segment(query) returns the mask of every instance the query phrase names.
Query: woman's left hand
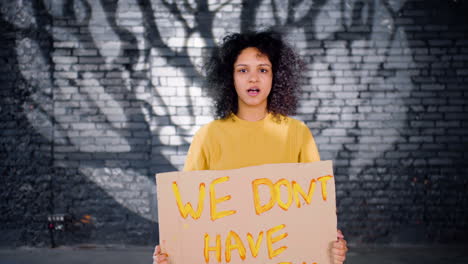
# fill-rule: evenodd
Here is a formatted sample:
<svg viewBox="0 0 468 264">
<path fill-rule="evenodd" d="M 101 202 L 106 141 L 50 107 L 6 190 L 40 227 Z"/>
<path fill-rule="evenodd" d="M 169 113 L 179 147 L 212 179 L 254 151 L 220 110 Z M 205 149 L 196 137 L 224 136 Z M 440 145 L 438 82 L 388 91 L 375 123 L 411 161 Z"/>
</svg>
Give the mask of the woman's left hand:
<svg viewBox="0 0 468 264">
<path fill-rule="evenodd" d="M 344 236 L 341 231 L 342 230 L 337 230 L 337 241 L 333 242 L 332 247 L 332 253 L 333 263 L 336 264 L 341 264 L 345 262 L 346 256 L 347 250 L 348 252 L 347 243 L 345 239 L 344 241 Z"/>
</svg>

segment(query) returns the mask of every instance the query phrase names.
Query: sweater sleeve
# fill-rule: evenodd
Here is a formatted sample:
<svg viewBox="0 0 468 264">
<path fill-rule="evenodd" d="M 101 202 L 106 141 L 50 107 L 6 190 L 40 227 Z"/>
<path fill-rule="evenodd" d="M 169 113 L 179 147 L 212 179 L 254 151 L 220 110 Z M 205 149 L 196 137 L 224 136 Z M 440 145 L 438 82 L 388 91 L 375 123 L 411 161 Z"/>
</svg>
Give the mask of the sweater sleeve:
<svg viewBox="0 0 468 264">
<path fill-rule="evenodd" d="M 194 136 L 188 152 L 184 166 L 184 171 L 189 171 L 208 170 L 208 161 L 207 152 L 205 146 L 206 142 L 204 142 L 206 137 L 206 129 L 201 128 Z"/>
<path fill-rule="evenodd" d="M 299 158 L 299 162 L 302 163 L 320 161 L 320 156 L 314 139 L 312 134 L 307 126 L 303 123 L 302 124 L 301 122 L 299 135 L 302 135 L 300 149 Z"/>
</svg>

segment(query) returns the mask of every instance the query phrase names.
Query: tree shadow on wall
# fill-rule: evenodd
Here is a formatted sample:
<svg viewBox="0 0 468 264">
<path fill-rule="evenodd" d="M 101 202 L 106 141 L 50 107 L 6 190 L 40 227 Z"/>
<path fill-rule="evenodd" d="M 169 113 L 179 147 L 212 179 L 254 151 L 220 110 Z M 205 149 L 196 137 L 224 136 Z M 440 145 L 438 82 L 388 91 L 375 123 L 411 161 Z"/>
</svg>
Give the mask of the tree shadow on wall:
<svg viewBox="0 0 468 264">
<path fill-rule="evenodd" d="M 159 138 L 163 126 L 175 127 L 178 134 L 189 135 L 190 131 L 172 121 L 170 114 L 159 115 L 154 112 L 153 105 L 168 109 L 157 89 L 153 89 L 148 68 L 138 66 L 138 62 L 149 63 L 151 48 L 161 51 L 169 66 L 176 67 L 187 65 L 181 70 L 197 85 L 202 79 L 190 57 L 187 43 L 192 34 L 198 33 L 208 46 L 214 48 L 213 22 L 216 13 L 231 1 L 226 1 L 214 9 L 210 9 L 205 1 L 196 1 L 195 5 L 181 6 L 164 0 L 160 2 L 183 27 L 185 35 L 185 42 L 180 49 L 174 49 L 165 42 L 156 21 L 156 8 L 150 0 L 138 0 L 138 7 L 142 15 L 144 30 L 144 39 L 150 45 L 144 49 L 138 47 L 140 37 L 117 23 L 117 1 L 100 1 L 105 19 L 121 45 L 112 63 L 108 63 L 96 35 L 92 31 L 93 6 L 85 1 L 66 1 L 59 7 L 59 16 L 51 14 L 50 9 L 54 6 L 46 1 L 35 1 L 31 8 L 37 24 L 26 29 L 8 25 L 18 39 L 7 44 L 13 58 L 24 56 L 16 53 L 17 40 L 26 37 L 40 44 L 38 49 L 48 69 L 48 84 L 53 90 L 49 92 L 41 90 L 47 85 L 29 85 L 30 79 L 22 78 L 30 94 L 18 101 L 18 105 L 27 105 L 31 107 L 27 110 L 21 109 L 16 118 L 26 124 L 27 131 L 39 131 L 37 124 L 30 119 L 31 113 L 45 120 L 52 130 L 38 140 L 51 147 L 45 152 L 49 158 L 43 168 L 54 167 L 44 179 L 43 189 L 48 191 L 48 213 L 63 211 L 76 215 L 89 214 L 102 224 L 80 241 L 106 241 L 106 235 L 115 234 L 109 241 L 126 241 L 131 238 L 126 234 L 119 235 L 115 232 L 106 233 L 130 225 L 135 226 L 135 230 L 147 230 L 153 223 L 125 208 L 126 199 L 132 195 L 120 197 L 124 203 L 116 202 L 115 196 L 109 194 L 107 187 L 119 195 L 143 178 L 154 186 L 154 172 L 176 170 L 157 147 L 165 144 Z M 304 28 L 306 49 L 313 49 L 317 42 L 314 26 L 321 9 L 328 1 L 314 1 L 302 17 L 296 18 L 294 11 L 305 1 L 289 1 L 282 7 L 275 1 L 271 1 L 274 18 L 274 28 L 285 32 L 292 28 Z M 241 20 L 241 31 L 254 29 L 258 10 L 263 1 L 242 1 Z M 139 90 L 143 86 L 155 100 L 151 103 L 146 100 L 139 99 Z M 188 91 L 188 112 L 193 118 L 196 114 L 192 106 L 191 96 Z M 137 176 L 122 184 L 120 178 L 126 176 L 130 171 Z M 107 151 L 100 150 L 122 142 L 120 149 Z M 124 109 L 116 116 L 107 108 L 108 104 L 113 109 Z M 364 5 L 359 3 L 354 10 L 358 15 Z M 311 115 L 315 116 L 323 106 L 321 102 Z M 279 14 L 280 9 L 288 10 L 284 19 Z M 24 71 L 14 67 L 17 76 L 22 76 Z M 332 120 L 320 129 L 334 127 Z M 105 98 L 96 97 L 96 86 Z M 336 36 L 330 36 L 326 41 L 337 41 Z M 356 21 L 351 27 L 360 26 L 358 16 Z M 367 38 L 366 33 L 352 40 Z M 156 124 L 156 130 L 151 130 L 150 122 Z M 38 226 L 32 226 L 26 230 L 36 231 Z M 12 200 L 18 202 L 27 199 L 20 197 Z M 107 205 L 102 207 L 98 201 L 106 201 Z M 44 102 L 54 104 L 53 108 L 47 107 Z M 180 147 L 169 147 L 173 153 Z M 312 63 L 312 55 L 305 59 Z M 22 166 L 15 163 L 13 170 Z M 192 25 L 187 22 L 191 19 L 196 22 Z M 179 60 L 170 60 L 175 54 Z M 108 31 L 102 36 L 109 37 Z M 99 210 L 106 207 L 106 212 Z"/>
<path fill-rule="evenodd" d="M 91 215 L 92 225 L 81 222 L 82 229 L 61 237 L 63 243 L 156 243 L 157 231 L 150 236 L 147 231 L 155 229 L 155 211 L 148 213 L 144 208 L 155 210 L 155 196 L 146 190 L 155 186 L 154 173 L 176 170 L 165 154 L 180 155 L 186 151 L 189 142 L 182 141 L 178 146 L 168 145 L 164 128 L 172 128 L 180 138 L 191 136 L 191 130 L 175 121 L 163 94 L 157 88 L 163 84 L 153 82 L 150 66 L 153 51 L 157 51 L 166 64 L 181 71 L 189 85 L 202 86 L 202 76 L 190 56 L 189 39 L 197 34 L 206 44 L 204 52 L 215 47 L 213 30 L 215 17 L 230 1 L 225 1 L 213 8 L 206 1 L 180 2 L 138 0 L 136 8 L 141 14 L 144 33 L 139 34 L 122 25 L 118 19 L 118 1 L 77 1 L 64 1 L 59 5 L 46 1 L 33 1 L 31 12 L 36 22 L 27 28 L 17 26 L 9 19 L 2 17 L 3 50 L 2 57 L 6 57 L 5 70 L 14 74 L 2 76 L 5 80 L 1 112 L 2 124 L 6 129 L 2 131 L 2 175 L 6 175 L 1 197 L 10 202 L 2 204 L 7 213 L 1 221 L 7 223 L 10 241 L 35 244 L 49 240 L 43 225 L 47 214 L 57 212 L 69 212 L 80 220 L 83 215 Z M 389 169 L 393 164 L 375 162 L 356 171 L 350 165 L 338 167 L 336 180 L 344 192 L 338 192 L 338 208 L 345 223 L 360 223 L 356 225 L 345 225 L 351 236 L 366 241 L 377 241 L 400 227 L 386 226 L 386 222 L 404 222 L 411 209 L 397 205 L 392 210 L 404 210 L 402 214 L 390 215 L 391 210 L 381 210 L 369 201 L 383 190 L 401 189 L 404 194 L 411 190 L 406 184 L 412 181 L 416 168 L 409 165 L 400 170 Z M 343 23 L 332 35 L 317 39 L 316 25 L 320 12 L 330 1 L 312 1 L 301 17 L 295 14 L 308 1 L 271 1 L 269 3 L 273 16 L 272 27 L 286 33 L 292 29 L 300 29 L 304 34 L 307 63 L 326 63 L 328 45 L 345 43 L 346 56 L 352 58 L 354 44 L 371 39 L 376 7 L 373 1 L 355 1 L 348 10 L 344 7 L 350 1 L 340 1 L 342 15 L 351 13 L 349 23 Z M 167 44 L 156 15 L 163 7 L 183 28 L 184 42 L 179 49 Z M 259 8 L 269 1 L 252 1 L 242 0 L 240 15 L 240 31 L 255 29 Z M 342 144 L 333 159 L 351 162 L 360 160 L 353 150 Z M 200 114 L 194 105 L 190 89 L 186 88 L 186 115 L 193 118 Z M 347 127 L 346 136 L 355 139 L 356 146 L 362 143 L 364 127 Z M 375 222 L 361 221 L 373 213 L 383 226 L 374 236 L 362 235 L 370 230 Z M 305 119 L 316 118 L 327 105 L 329 98 L 321 98 L 312 112 L 304 114 Z M 328 129 L 337 127 L 338 121 L 320 121 L 321 126 L 312 128 L 318 138 Z M 103 22 L 111 29 L 95 32 L 97 5 L 103 10 Z M 350 173 L 379 180 L 370 181 L 363 187 L 347 179 Z M 30 54 L 18 45 L 24 38 L 38 44 Z M 29 56 L 40 56 L 44 62 L 25 65 L 17 60 Z M 421 185 L 410 199 L 417 203 L 428 195 Z M 387 1 L 381 1 L 395 20 L 398 12 L 406 10 L 407 5 L 399 11 L 392 11 Z M 385 160 L 389 150 L 384 150 L 372 159 Z M 305 98 L 314 99 L 314 89 L 304 91 Z M 376 76 L 387 76 L 391 71 L 382 67 Z M 349 201 L 345 199 L 356 189 L 361 193 Z M 335 65 L 329 64 L 333 82 L 339 78 L 332 70 Z M 407 175 L 403 181 L 394 181 L 402 174 Z M 106 41 L 118 43 L 118 47 L 106 45 Z M 390 34 L 390 40 L 397 31 L 395 26 Z M 418 173 L 422 177 L 426 172 L 423 168 Z M 156 113 L 155 106 L 165 111 Z M 396 150 L 398 142 L 394 142 L 392 150 Z M 364 69 L 362 64 L 353 70 Z M 389 45 L 384 56 L 388 57 Z M 359 212 L 351 211 L 359 206 Z M 22 211 L 27 217 L 20 218 Z"/>
<path fill-rule="evenodd" d="M 4 71 L 11 74 L 2 76 L 7 82 L 3 83 L 2 112 L 2 155 L 2 178 L 5 183 L 2 187 L 4 214 L 2 219 L 6 243 L 44 245 L 50 243 L 46 227 L 47 216 L 54 213 L 66 213 L 75 217 L 71 232 L 57 233 L 55 238 L 59 244 L 90 243 L 109 243 L 154 244 L 158 239 L 155 215 L 155 197 L 146 189 L 155 187 L 154 173 L 177 170 L 162 152 L 178 153 L 186 151 L 187 143 L 175 147 L 165 146 L 160 136 L 162 127 L 173 127 L 180 136 L 190 136 L 191 131 L 175 123 L 169 114 L 168 106 L 151 82 L 150 70 L 148 66 L 153 48 L 164 52 L 169 66 L 189 65 L 181 69 L 193 80 L 193 84 L 200 84 L 201 77 L 189 56 L 187 42 L 177 51 L 165 43 L 157 25 L 152 1 L 138 0 L 145 31 L 143 38 L 117 23 L 118 1 L 89 2 L 68 0 L 57 4 L 50 1 L 34 1 L 30 3 L 13 2 L 1 4 L 7 15 L 1 17 Z M 195 19 L 195 26 L 190 27 L 177 6 L 162 0 L 162 5 L 183 24 L 187 40 L 197 31 L 210 47 L 214 47 L 213 22 L 215 13 L 231 1 L 224 3 L 214 10 L 209 10 L 206 1 L 197 1 L 196 7 L 187 9 Z M 120 46 L 110 64 L 93 29 L 93 4 L 101 6 L 110 31 L 98 33 L 105 39 L 114 33 Z M 194 118 L 192 97 L 188 96 L 188 115 Z M 154 112 L 154 104 L 166 111 L 162 115 Z M 15 20 L 15 12 L 25 15 L 24 21 Z M 140 93 L 150 94 L 152 98 L 140 99 Z M 150 45 L 143 48 L 138 46 L 142 40 Z M 148 220 L 148 214 L 152 214 L 152 221 Z M 178 60 L 170 59 L 177 54 Z M 129 205 L 128 200 L 137 201 Z"/>
<path fill-rule="evenodd" d="M 48 215 L 55 213 L 67 213 L 75 218 L 68 232 L 56 232 L 55 239 L 58 244 L 103 243 L 154 244 L 158 239 L 157 224 L 128 209 L 92 180 L 78 168 L 82 165 L 93 168 L 103 168 L 108 165 L 106 159 L 125 161 L 129 159 L 143 159 L 148 162 L 139 161 L 139 173 L 153 183 L 149 188 L 154 188 L 154 170 L 155 165 L 151 163 L 151 146 L 145 141 L 134 139 L 134 131 L 138 131 L 140 138 L 152 140 L 148 125 L 121 129 L 113 127 L 111 122 L 102 116 L 94 115 L 101 124 L 114 131 L 130 143 L 130 150 L 125 153 L 101 152 L 82 152 L 74 146 L 70 137 L 62 137 L 59 142 L 53 142 L 51 135 L 65 133 L 72 123 L 63 125 L 62 119 L 54 114 L 54 90 L 52 77 L 59 66 L 54 63 L 52 56 L 54 39 L 49 31 L 52 26 L 53 19 L 45 9 L 43 2 L 35 1 L 33 9 L 37 24 L 29 28 L 21 28 L 0 17 L 2 56 L 2 84 L 1 109 L 2 126 L 1 149 L 2 201 L 2 240 L 9 245 L 48 245 L 50 241 L 46 223 Z M 147 103 L 136 99 L 132 92 L 124 91 L 117 85 L 113 86 L 106 84 L 103 77 L 101 85 L 105 89 L 107 94 L 123 96 L 127 100 L 134 103 L 137 108 L 148 108 Z M 120 30 L 119 35 L 129 46 L 130 53 L 123 54 L 133 59 L 131 52 L 138 50 L 131 36 Z M 162 162 L 163 156 L 159 156 L 158 167 L 162 170 L 176 170 L 167 160 Z M 26 47 L 18 47 L 18 43 L 26 39 L 39 44 L 29 51 Z M 142 112 L 124 113 L 129 120 L 142 120 Z M 147 201 L 155 199 L 147 194 L 135 191 L 135 195 L 129 194 L 129 199 L 138 196 Z M 97 48 L 85 31 L 80 37 L 91 48 Z M 41 57 L 45 63 L 33 65 L 22 65 L 25 60 L 35 62 L 33 57 Z M 75 79 L 70 78 L 67 85 L 79 87 L 80 78 Z M 73 151 L 62 151 L 57 154 L 57 148 L 72 147 Z M 131 183 L 120 186 L 123 193 L 127 187 L 132 190 Z M 121 73 L 117 73 L 117 81 L 124 82 Z M 86 70 L 78 69 L 78 75 L 85 75 Z M 75 112 L 70 112 L 66 116 L 78 117 Z M 105 63 L 102 58 L 94 64 L 100 65 Z M 57 156 L 62 157 L 62 162 L 57 166 Z M 149 208 L 148 203 L 142 203 L 141 207 Z M 79 116 L 81 123 L 87 116 Z M 118 70 L 108 70 L 115 74 Z M 87 100 L 91 105 L 94 100 Z M 138 182 L 136 177 L 131 181 Z M 24 76 L 29 72 L 32 76 Z M 131 72 L 136 75 L 141 73 Z M 40 68 L 45 65 L 46 69 Z"/>
<path fill-rule="evenodd" d="M 460 98 L 460 91 L 466 80 L 457 76 L 456 70 L 438 70 L 445 67 L 464 67 L 453 59 L 456 55 L 425 56 L 421 42 L 430 45 L 442 37 L 452 39 L 442 46 L 446 55 L 457 37 L 467 39 L 460 32 L 467 32 L 466 2 L 424 1 L 405 1 L 401 6 L 391 1 L 337 1 L 340 8 L 339 25 L 332 35 L 319 38 L 316 30 L 320 12 L 325 9 L 329 1 L 317 1 L 301 19 L 293 15 L 302 1 L 287 1 L 287 15 L 279 16 L 278 2 L 271 1 L 275 25 L 279 30 L 303 28 L 306 42 L 305 49 L 317 54 L 304 56 L 308 63 L 328 63 L 327 56 L 333 46 L 337 45 L 346 51 L 343 55 L 349 59 L 350 68 L 340 68 L 340 63 L 329 63 L 332 84 L 340 84 L 341 75 L 333 73 L 336 68 L 337 72 L 350 70 L 349 78 L 360 80 L 376 79 L 363 87 L 345 84 L 343 92 L 356 91 L 358 104 L 349 104 L 359 110 L 349 113 L 339 112 L 335 114 L 355 115 L 357 121 L 354 126 L 347 126 L 347 122 L 333 121 L 322 121 L 318 118 L 323 110 L 335 105 L 333 101 L 342 99 L 338 95 L 331 101 L 321 96 L 314 110 L 302 117 L 307 120 L 309 114 L 314 117 L 311 125 L 317 139 L 326 136 L 330 128 L 346 127 L 346 139 L 355 139 L 341 145 L 336 154 L 328 157 L 336 161 L 337 202 L 341 225 L 350 241 L 381 243 L 415 243 L 464 241 L 466 226 L 467 213 L 447 205 L 446 197 L 457 203 L 466 205 L 466 180 L 459 177 L 467 173 L 464 158 L 463 140 L 459 135 L 462 130 L 454 129 L 415 128 L 414 123 L 434 123 L 434 107 L 455 103 L 460 111 L 448 117 L 462 122 L 466 97 Z M 360 112 L 361 106 L 368 107 L 378 104 L 382 93 L 398 95 L 389 97 L 395 100 L 389 108 L 391 115 L 382 115 L 383 120 L 376 121 L 373 116 Z M 404 33 L 417 70 L 415 71 L 409 62 L 406 67 L 400 65 L 394 49 L 398 36 Z M 389 130 L 382 135 L 382 141 L 392 140 L 391 144 L 387 144 L 383 147 L 373 146 L 368 135 L 379 122 L 381 127 Z M 412 143 L 409 137 L 433 137 L 435 141 L 426 148 L 424 143 L 412 151 L 404 147 Z M 431 98 L 440 103 L 418 102 L 422 105 L 415 105 L 415 97 L 420 96 L 419 91 L 424 91 L 426 85 Z M 366 53 L 380 61 L 367 63 L 367 56 L 357 61 L 354 56 L 364 49 L 371 51 L 374 47 L 376 53 Z M 389 90 L 390 79 L 409 78 L 403 82 L 399 81 Z M 389 38 L 383 47 L 376 47 L 385 35 Z M 312 89 L 307 98 L 315 98 L 314 93 L 321 91 L 319 84 L 318 90 Z M 397 43 L 399 52 L 406 52 L 402 43 Z M 375 34 L 376 23 L 385 27 Z M 444 88 L 434 92 L 433 83 Z M 256 11 L 249 10 L 250 17 L 255 17 Z M 438 47 L 425 52 L 437 53 Z M 438 35 L 442 29 L 448 30 L 446 34 Z M 440 152 L 436 158 L 433 154 L 436 148 Z M 330 141 L 344 139 L 339 135 Z M 457 53 L 464 53 L 459 44 Z M 448 179 L 441 175 L 453 174 Z M 440 118 L 448 118 L 444 113 Z M 366 74 L 359 76 L 361 70 Z M 428 60 L 434 63 L 428 66 Z"/>
<path fill-rule="evenodd" d="M 418 103 L 410 99 L 406 102 L 409 107 L 407 130 L 429 140 L 424 142 L 404 160 L 406 166 L 397 172 L 407 176 L 406 186 L 410 186 L 411 194 L 406 193 L 402 195 L 410 203 L 400 208 L 408 212 L 414 211 L 418 213 L 411 215 L 393 215 L 394 222 L 411 223 L 410 225 L 400 229 L 393 239 L 399 241 L 403 241 L 424 243 L 430 241 L 441 243 L 466 243 L 468 232 L 468 198 L 466 194 L 468 190 L 467 170 L 465 140 L 461 135 L 466 128 L 466 108 L 468 101 L 467 94 L 461 92 L 467 88 L 466 77 L 459 74 L 460 68 L 466 68 L 466 58 L 462 64 L 456 58 L 465 52 L 459 42 L 468 42 L 468 16 L 468 1 L 445 1 L 435 0 L 422 2 L 410 0 L 405 2 L 401 10 L 402 26 L 410 44 L 411 54 L 418 66 L 425 69 L 411 79 L 416 88 L 415 97 L 419 96 L 423 99 Z M 411 19 L 416 24 L 424 27 L 426 31 L 420 32 L 409 25 L 405 25 L 404 19 Z M 420 44 L 424 43 L 428 46 L 426 54 Z M 450 122 L 459 123 L 456 127 L 451 127 Z M 425 15 L 414 15 L 415 10 Z M 415 211 L 414 205 L 419 205 Z"/>
<path fill-rule="evenodd" d="M 458 54 L 463 53 L 461 46 L 456 45 L 456 41 L 467 41 L 467 35 L 458 34 L 468 30 L 468 21 L 465 14 L 468 10 L 467 2 L 423 1 L 406 1 L 398 10 L 390 12 L 395 28 L 395 32 L 401 31 L 405 33 L 410 51 L 416 66 L 409 66 L 408 70 L 413 87 L 403 100 L 407 115 L 404 126 L 400 128 L 400 138 L 394 143 L 392 148 L 382 153 L 375 160 L 373 165 L 365 166 L 359 174 L 363 182 L 345 183 L 337 195 L 343 197 L 338 209 L 343 223 L 343 229 L 348 231 L 355 242 L 425 244 L 430 242 L 451 243 L 466 243 L 468 214 L 464 208 L 468 207 L 467 191 L 468 183 L 466 176 L 466 150 L 463 146 L 464 139 L 458 135 L 466 128 L 462 122 L 468 98 L 460 92 L 466 85 L 466 79 L 458 75 L 456 69 L 463 66 L 454 59 Z M 381 73 L 385 76 L 396 70 L 381 64 Z M 460 122 L 460 127 L 448 128 L 442 123 L 451 122 Z M 443 109 L 450 105 L 460 110 L 448 110 L 456 113 L 443 113 Z M 353 152 L 344 150 L 344 154 L 353 156 Z M 424 141 L 416 141 L 418 137 Z"/>
</svg>

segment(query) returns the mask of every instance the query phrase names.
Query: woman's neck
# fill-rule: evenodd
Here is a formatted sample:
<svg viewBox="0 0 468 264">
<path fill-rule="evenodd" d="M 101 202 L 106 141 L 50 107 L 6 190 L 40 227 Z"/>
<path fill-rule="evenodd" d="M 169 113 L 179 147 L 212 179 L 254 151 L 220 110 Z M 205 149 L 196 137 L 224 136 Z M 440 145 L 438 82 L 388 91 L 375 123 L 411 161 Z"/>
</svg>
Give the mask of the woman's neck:
<svg viewBox="0 0 468 264">
<path fill-rule="evenodd" d="M 236 114 L 240 119 L 253 122 L 261 120 L 265 118 L 268 113 L 266 107 L 254 107 L 242 106 L 244 107 L 239 107 L 239 109 L 237 113 Z"/>
</svg>

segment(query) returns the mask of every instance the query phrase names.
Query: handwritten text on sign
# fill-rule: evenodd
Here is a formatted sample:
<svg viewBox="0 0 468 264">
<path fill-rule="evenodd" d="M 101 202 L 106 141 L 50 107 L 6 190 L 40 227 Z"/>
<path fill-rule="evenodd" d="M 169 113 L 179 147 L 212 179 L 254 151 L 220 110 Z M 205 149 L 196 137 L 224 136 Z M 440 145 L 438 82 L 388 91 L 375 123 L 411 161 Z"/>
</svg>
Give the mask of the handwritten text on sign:
<svg viewBox="0 0 468 264">
<path fill-rule="evenodd" d="M 336 222 L 335 193 L 331 160 L 306 164 L 273 164 L 226 171 L 173 172 L 157 175 L 160 240 L 163 250 L 169 254 L 170 263 L 308 263 L 330 263 L 329 248 L 330 244 L 336 237 Z"/>
</svg>

